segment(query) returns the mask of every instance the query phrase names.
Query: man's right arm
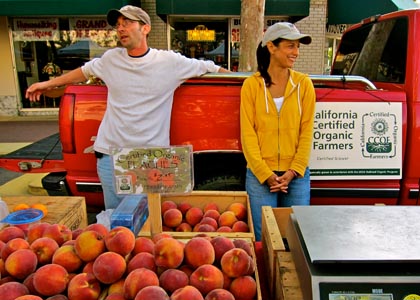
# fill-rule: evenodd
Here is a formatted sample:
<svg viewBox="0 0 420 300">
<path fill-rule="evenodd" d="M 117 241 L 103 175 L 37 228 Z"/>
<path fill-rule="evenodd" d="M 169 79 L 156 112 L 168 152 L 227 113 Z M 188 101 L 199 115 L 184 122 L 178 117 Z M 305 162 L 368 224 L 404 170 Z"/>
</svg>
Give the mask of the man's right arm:
<svg viewBox="0 0 420 300">
<path fill-rule="evenodd" d="M 87 79 L 83 73 L 80 67 L 76 69 L 62 75 L 58 77 L 51 79 L 47 81 L 39 82 L 33 84 L 27 89 L 25 97 L 32 101 L 39 101 L 41 96 L 45 91 L 69 84 L 74 84 L 86 81 Z"/>
</svg>

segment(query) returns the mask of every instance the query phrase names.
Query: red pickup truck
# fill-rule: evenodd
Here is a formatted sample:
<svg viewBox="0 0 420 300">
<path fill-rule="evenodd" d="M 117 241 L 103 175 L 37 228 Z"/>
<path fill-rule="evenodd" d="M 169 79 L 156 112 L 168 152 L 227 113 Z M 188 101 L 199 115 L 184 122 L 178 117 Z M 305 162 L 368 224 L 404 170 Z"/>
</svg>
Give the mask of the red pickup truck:
<svg viewBox="0 0 420 300">
<path fill-rule="evenodd" d="M 420 162 L 417 158 L 420 151 L 420 84 L 419 80 L 420 58 L 417 42 L 420 37 L 420 9 L 396 12 L 367 19 L 351 27 L 344 34 L 335 58 L 330 75 L 311 76 L 316 88 L 317 102 L 311 160 L 311 204 L 366 204 L 383 203 L 389 205 L 417 205 L 419 200 Z M 174 100 L 171 124 L 171 145 L 193 145 L 194 182 L 195 190 L 244 190 L 245 161 L 241 149 L 239 119 L 240 90 L 243 81 L 249 74 L 236 73 L 232 74 L 211 74 L 189 80 L 177 89 Z M 51 172 L 43 181 L 45 188 L 53 195 L 61 194 L 85 196 L 89 207 L 103 208 L 101 188 L 96 172 L 96 161 L 92 148 L 98 128 L 106 106 L 106 86 L 94 85 L 74 85 L 66 88 L 60 104 L 59 127 L 59 143 L 49 140 L 54 151 L 48 151 L 42 158 L 26 157 L 22 159 L 23 148 L 18 155 L 10 154 L 0 158 L 0 166 L 14 171 L 37 172 Z M 51 157 L 53 152 L 60 152 L 63 156 Z"/>
</svg>

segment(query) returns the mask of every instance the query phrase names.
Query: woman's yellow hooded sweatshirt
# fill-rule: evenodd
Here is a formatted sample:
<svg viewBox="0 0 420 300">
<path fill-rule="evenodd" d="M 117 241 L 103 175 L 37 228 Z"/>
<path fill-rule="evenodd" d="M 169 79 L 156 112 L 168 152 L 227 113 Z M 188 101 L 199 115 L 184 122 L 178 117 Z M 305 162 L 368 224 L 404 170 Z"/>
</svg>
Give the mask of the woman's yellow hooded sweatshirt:
<svg viewBox="0 0 420 300">
<path fill-rule="evenodd" d="M 242 149 L 247 162 L 247 166 L 262 184 L 276 171 L 284 171 L 291 169 L 297 172 L 302 177 L 308 165 L 312 145 L 313 127 L 316 98 L 315 91 L 311 80 L 308 75 L 289 69 L 290 76 L 285 91 L 283 104 L 279 112 L 274 101 L 259 72 L 255 73 L 244 81 L 241 91 L 240 120 Z"/>
</svg>

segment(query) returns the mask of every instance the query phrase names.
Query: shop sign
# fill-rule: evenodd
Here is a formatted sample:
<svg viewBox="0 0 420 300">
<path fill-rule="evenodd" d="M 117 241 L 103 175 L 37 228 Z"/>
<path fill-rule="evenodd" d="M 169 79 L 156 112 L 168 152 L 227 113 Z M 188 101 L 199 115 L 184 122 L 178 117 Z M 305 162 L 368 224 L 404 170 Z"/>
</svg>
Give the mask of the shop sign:
<svg viewBox="0 0 420 300">
<path fill-rule="evenodd" d="M 402 166 L 402 103 L 381 103 L 329 102 L 317 102 L 314 124 L 313 143 L 310 163 L 311 179 L 321 180 L 340 179 L 401 179 Z"/>
<path fill-rule="evenodd" d="M 232 18 L 231 21 L 231 43 L 240 42 L 240 18 Z M 287 18 L 281 18 L 271 19 L 265 18 L 264 21 L 264 32 L 270 26 L 278 22 L 287 21 Z"/>
<path fill-rule="evenodd" d="M 59 22 L 58 18 L 17 18 L 12 21 L 14 26 L 13 37 L 14 41 L 50 41 L 48 40 L 59 41 L 60 39 Z"/>
<path fill-rule="evenodd" d="M 116 148 L 111 150 L 112 152 L 116 189 L 118 194 L 131 194 L 154 193 L 166 194 L 173 193 L 188 193 L 192 191 L 193 185 L 192 145 L 186 146 L 173 146 L 165 148 L 158 147 L 138 148 Z"/>
<path fill-rule="evenodd" d="M 350 25 L 344 24 L 331 24 L 327 25 L 327 34 L 331 34 L 335 35 L 340 36 L 346 31 L 349 26 Z"/>
<path fill-rule="evenodd" d="M 95 40 L 95 38 L 104 38 L 107 36 L 111 36 L 114 31 L 112 27 L 107 22 L 106 18 L 94 18 L 81 17 L 77 18 L 69 18 L 69 26 L 74 36 L 71 37 L 78 39 L 78 40 L 83 39 L 90 39 Z"/>
</svg>

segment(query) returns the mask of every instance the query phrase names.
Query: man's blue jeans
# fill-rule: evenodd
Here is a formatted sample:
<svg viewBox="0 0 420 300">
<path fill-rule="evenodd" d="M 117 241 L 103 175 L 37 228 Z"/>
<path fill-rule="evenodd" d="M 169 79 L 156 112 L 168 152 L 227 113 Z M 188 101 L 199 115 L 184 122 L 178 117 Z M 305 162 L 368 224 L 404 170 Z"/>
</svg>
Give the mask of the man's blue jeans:
<svg viewBox="0 0 420 300">
<path fill-rule="evenodd" d="M 123 199 L 127 195 L 118 195 L 116 192 L 114 175 L 114 171 L 112 165 L 112 156 L 104 154 L 102 157 L 97 159 L 97 172 L 100 179 L 103 191 L 104 199 L 105 209 L 115 209 L 118 205 Z"/>
<path fill-rule="evenodd" d="M 257 241 L 261 241 L 262 206 L 281 207 L 289 207 L 293 205 L 310 205 L 310 173 L 309 168 L 307 168 L 303 177 L 293 179 L 289 184 L 287 194 L 281 192 L 275 193 L 270 192 L 268 185 L 260 183 L 250 169 L 247 169 L 246 178 L 246 190 L 249 197 L 254 227 L 255 236 Z"/>
</svg>

